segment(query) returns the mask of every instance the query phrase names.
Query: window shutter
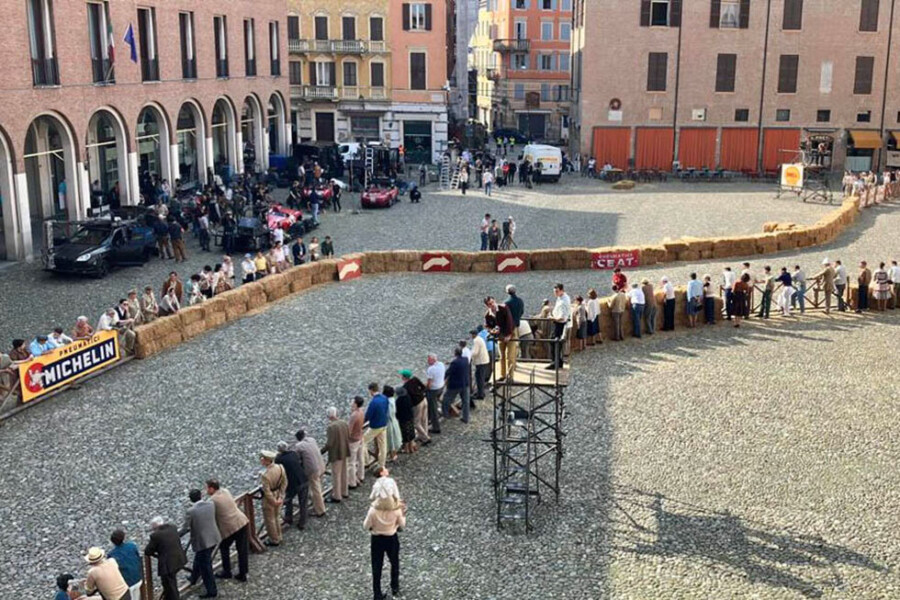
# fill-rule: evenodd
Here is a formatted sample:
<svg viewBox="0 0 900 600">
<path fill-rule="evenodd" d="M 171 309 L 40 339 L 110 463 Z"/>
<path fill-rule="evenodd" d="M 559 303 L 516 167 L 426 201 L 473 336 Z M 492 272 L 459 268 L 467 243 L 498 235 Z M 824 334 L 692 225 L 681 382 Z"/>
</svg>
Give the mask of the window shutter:
<svg viewBox="0 0 900 600">
<path fill-rule="evenodd" d="M 741 0 L 740 5 L 739 27 L 743 29 L 749 28 L 750 12 L 750 0 Z"/>
<path fill-rule="evenodd" d="M 427 32 L 432 30 L 432 4 L 425 4 L 425 28 Z"/>
<path fill-rule="evenodd" d="M 854 94 L 871 94 L 872 88 L 872 81 L 874 65 L 874 57 L 868 56 L 860 56 L 856 58 L 856 67 L 854 89 Z"/>
<path fill-rule="evenodd" d="M 647 91 L 666 91 L 667 79 L 667 63 L 668 53 L 655 53 L 651 52 L 649 55 L 648 70 Z"/>
<path fill-rule="evenodd" d="M 711 0 L 710 15 L 709 28 L 719 28 L 720 24 L 721 6 L 721 0 Z"/>
<path fill-rule="evenodd" d="M 796 93 L 799 55 L 780 55 L 778 89 L 778 93 Z"/>
<path fill-rule="evenodd" d="M 640 26 L 645 27 L 650 27 L 651 10 L 651 0 L 641 0 L 640 13 Z"/>
<path fill-rule="evenodd" d="M 733 92 L 735 88 L 736 54 L 719 54 L 717 58 L 716 85 L 715 92 Z"/>
<path fill-rule="evenodd" d="M 316 62 L 309 62 L 310 71 L 310 75 L 309 80 L 311 86 L 317 86 L 317 81 Z"/>
<path fill-rule="evenodd" d="M 682 4 L 682 0 L 670 0 L 670 11 L 669 26 L 674 27 L 681 27 Z"/>
<path fill-rule="evenodd" d="M 329 77 L 331 86 L 337 86 L 336 71 L 336 65 L 333 61 L 329 63 Z"/>
<path fill-rule="evenodd" d="M 782 28 L 785 30 L 800 30 L 802 27 L 802 22 L 803 0 L 785 0 L 783 20 Z"/>
<path fill-rule="evenodd" d="M 402 3 L 402 13 L 403 31 L 410 31 L 410 3 Z"/>
<path fill-rule="evenodd" d="M 878 25 L 879 0 L 862 0 L 861 6 L 859 31 L 873 32 L 877 31 Z"/>
</svg>

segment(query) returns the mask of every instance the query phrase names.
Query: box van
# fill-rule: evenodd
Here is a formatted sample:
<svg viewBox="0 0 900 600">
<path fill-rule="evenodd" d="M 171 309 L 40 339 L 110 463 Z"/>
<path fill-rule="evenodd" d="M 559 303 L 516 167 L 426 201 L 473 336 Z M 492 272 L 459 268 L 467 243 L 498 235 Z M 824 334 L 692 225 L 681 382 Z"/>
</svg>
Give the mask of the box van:
<svg viewBox="0 0 900 600">
<path fill-rule="evenodd" d="M 346 143 L 339 146 L 339 151 L 345 163 L 352 158 L 354 158 L 358 160 L 363 158 L 361 152 L 361 143 Z"/>
<path fill-rule="evenodd" d="M 538 163 L 541 163 L 541 179 L 548 181 L 558 182 L 560 177 L 562 165 L 562 154 L 561 149 L 553 146 L 537 144 L 528 144 L 523 151 L 523 159 L 528 159 L 533 167 Z"/>
</svg>

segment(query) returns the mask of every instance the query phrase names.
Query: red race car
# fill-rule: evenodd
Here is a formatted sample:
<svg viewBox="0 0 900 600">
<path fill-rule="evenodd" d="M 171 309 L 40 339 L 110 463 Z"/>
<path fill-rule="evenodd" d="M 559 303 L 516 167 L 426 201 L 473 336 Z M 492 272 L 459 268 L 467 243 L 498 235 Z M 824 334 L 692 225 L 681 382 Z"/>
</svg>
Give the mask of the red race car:
<svg viewBox="0 0 900 600">
<path fill-rule="evenodd" d="M 326 206 L 330 206 L 333 195 L 333 191 L 330 184 L 316 184 L 314 187 L 310 186 L 304 186 L 302 193 L 304 200 L 308 202 L 311 198 L 313 189 L 315 189 L 322 205 Z"/>
<path fill-rule="evenodd" d="M 399 201 L 399 189 L 388 180 L 374 180 L 365 191 L 361 194 L 361 203 L 364 208 L 388 208 Z"/>
<path fill-rule="evenodd" d="M 289 229 L 294 223 L 302 221 L 302 212 L 299 210 L 291 209 L 279 204 L 273 204 L 267 213 L 267 224 L 270 230 L 280 227 L 285 230 Z"/>
</svg>

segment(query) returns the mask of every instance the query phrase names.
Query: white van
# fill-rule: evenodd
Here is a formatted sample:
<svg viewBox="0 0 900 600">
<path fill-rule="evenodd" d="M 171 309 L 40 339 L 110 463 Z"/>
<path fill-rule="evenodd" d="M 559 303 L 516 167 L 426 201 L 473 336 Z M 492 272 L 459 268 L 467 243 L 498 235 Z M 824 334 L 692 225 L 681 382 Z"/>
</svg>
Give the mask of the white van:
<svg viewBox="0 0 900 600">
<path fill-rule="evenodd" d="M 525 146 L 523 153 L 523 159 L 528 159 L 533 167 L 539 163 L 541 164 L 541 179 L 548 181 L 558 182 L 560 177 L 562 166 L 562 152 L 560 148 L 548 145 L 536 144 L 530 144 Z"/>
<path fill-rule="evenodd" d="M 362 159 L 361 148 L 361 143 L 350 142 L 352 143 L 339 144 L 339 152 L 344 160 L 345 164 L 352 158 L 357 160 Z"/>
</svg>

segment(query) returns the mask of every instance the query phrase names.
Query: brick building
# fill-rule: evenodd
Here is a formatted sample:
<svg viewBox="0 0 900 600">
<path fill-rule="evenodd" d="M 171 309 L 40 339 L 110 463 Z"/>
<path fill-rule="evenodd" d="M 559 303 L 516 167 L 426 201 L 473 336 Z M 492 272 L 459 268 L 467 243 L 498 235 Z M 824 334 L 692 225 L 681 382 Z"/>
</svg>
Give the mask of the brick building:
<svg viewBox="0 0 900 600">
<path fill-rule="evenodd" d="M 886 163 L 900 166 L 893 132 L 900 129 L 900 56 L 890 45 L 894 2 L 873 0 L 705 0 L 687 3 L 680 0 L 576 0 L 573 37 L 573 126 L 572 149 L 623 168 L 632 164 L 639 169 L 670 169 L 675 161 L 684 167 L 718 167 L 746 171 L 775 171 L 780 163 L 797 161 L 801 146 L 811 149 L 807 157 L 818 158 L 835 169 L 867 170 Z"/>
<path fill-rule="evenodd" d="M 570 95 L 570 50 L 572 27 L 572 0 L 482 0 L 479 21 L 472 42 L 474 67 L 478 70 L 477 118 L 490 131 L 496 128 L 513 128 L 538 140 L 556 141 L 568 138 L 568 126 Z"/>
<path fill-rule="evenodd" d="M 446 147 L 448 134 L 446 85 L 448 77 L 448 15 L 448 0 L 406 3 L 389 0 L 290 0 L 288 19 L 292 116 L 298 141 L 339 142 L 383 142 L 394 148 L 408 148 L 408 159 L 414 162 L 432 162 Z"/>
<path fill-rule="evenodd" d="M 286 117 L 287 77 L 281 77 L 281 57 L 286 55 L 283 3 L 242 0 L 231 2 L 156 0 L 142 4 L 101 1 L 65 2 L 57 0 L 1 1 L 8 27 L 0 53 L 0 209 L 3 225 L 0 240 L 0 260 L 32 259 L 42 220 L 86 218 L 103 205 L 118 202 L 123 205 L 139 203 L 141 179 L 149 172 L 187 187 L 206 181 L 209 169 L 225 175 L 243 170 L 245 157 L 264 167 L 270 153 L 287 153 L 291 129 Z M 134 38 L 135 56 L 131 57 L 130 35 Z"/>
</svg>

